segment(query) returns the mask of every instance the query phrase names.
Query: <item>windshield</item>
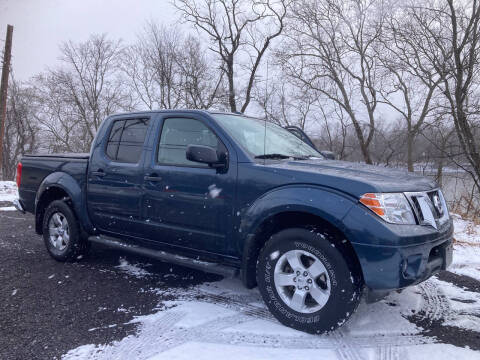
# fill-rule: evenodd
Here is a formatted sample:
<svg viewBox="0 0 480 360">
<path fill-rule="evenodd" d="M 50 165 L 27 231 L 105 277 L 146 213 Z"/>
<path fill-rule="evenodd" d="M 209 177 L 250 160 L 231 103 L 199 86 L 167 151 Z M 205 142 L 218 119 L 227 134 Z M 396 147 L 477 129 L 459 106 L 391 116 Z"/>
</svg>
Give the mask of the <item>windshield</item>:
<svg viewBox="0 0 480 360">
<path fill-rule="evenodd" d="M 259 158 L 284 158 L 288 157 L 299 158 L 321 157 L 323 156 L 296 136 L 278 125 L 258 119 L 243 116 L 226 114 L 211 114 L 217 121 L 243 148 L 253 156 Z"/>
</svg>

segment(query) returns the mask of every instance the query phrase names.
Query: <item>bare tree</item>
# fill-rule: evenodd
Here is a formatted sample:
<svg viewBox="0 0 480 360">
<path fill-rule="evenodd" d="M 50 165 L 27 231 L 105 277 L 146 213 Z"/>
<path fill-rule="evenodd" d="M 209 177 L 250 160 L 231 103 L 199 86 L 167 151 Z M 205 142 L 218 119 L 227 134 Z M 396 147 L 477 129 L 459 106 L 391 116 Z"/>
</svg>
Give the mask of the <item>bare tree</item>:
<svg viewBox="0 0 480 360">
<path fill-rule="evenodd" d="M 16 165 L 20 158 L 24 153 L 28 153 L 35 152 L 38 148 L 39 144 L 38 127 L 33 116 L 35 110 L 31 102 L 32 92 L 28 87 L 16 81 L 12 75 L 11 77 L 7 102 L 7 111 L 5 131 L 5 137 L 3 145 L 4 154 L 2 167 L 5 179 L 13 179 L 15 174 Z"/>
<path fill-rule="evenodd" d="M 126 48 L 121 67 L 127 78 L 126 84 L 136 99 L 137 105 L 150 110 L 155 109 L 168 109 L 180 107 L 191 108 L 209 108 L 216 103 L 219 97 L 219 90 L 223 76 L 223 72 L 211 65 L 202 48 L 198 39 L 191 36 L 185 38 L 177 28 L 167 28 L 150 22 L 146 24 L 145 29 L 134 44 Z"/>
<path fill-rule="evenodd" d="M 202 33 L 207 36 L 211 43 L 210 49 L 217 55 L 222 69 L 225 73 L 228 86 L 228 101 L 231 111 L 235 112 L 239 109 L 243 113 L 250 103 L 257 73 L 263 58 L 274 39 L 280 36 L 284 28 L 288 4 L 288 0 L 204 0 L 175 0 L 174 4 L 180 11 L 186 21 L 191 23 Z"/>
<path fill-rule="evenodd" d="M 320 149 L 325 149 L 334 152 L 339 159 L 344 160 L 351 158 L 352 154 L 357 151 L 358 148 L 354 133 L 352 131 L 352 123 L 347 119 L 348 117 L 341 107 L 337 106 L 330 106 L 323 104 L 318 107 L 320 112 L 315 118 L 316 123 L 319 128 L 315 137 L 317 145 Z"/>
<path fill-rule="evenodd" d="M 307 88 L 321 94 L 327 99 L 341 107 L 349 117 L 353 125 L 364 160 L 368 163 L 372 163 L 369 147 L 375 133 L 375 120 L 378 102 L 377 84 L 379 67 L 376 61 L 374 47 L 382 34 L 383 18 L 381 2 L 373 0 L 304 0 L 296 3 L 294 7 L 291 24 L 286 36 L 289 40 L 279 54 L 288 74 L 299 81 Z"/>
<path fill-rule="evenodd" d="M 105 35 L 93 35 L 86 42 L 80 43 L 67 42 L 60 47 L 62 65 L 36 77 L 33 82 L 39 111 L 36 116 L 53 142 L 53 150 L 62 151 L 88 151 L 102 120 L 107 116 L 118 111 L 131 109 L 131 98 L 124 90 L 118 72 L 122 50 L 119 43 L 108 39 Z"/>
<path fill-rule="evenodd" d="M 215 105 L 221 103 L 225 91 L 222 85 L 224 76 L 224 72 L 217 66 L 211 63 L 200 43 L 198 38 L 190 36 L 185 39 L 182 48 L 184 49 L 177 56 L 177 62 L 182 78 L 185 107 L 197 109 L 208 109 Z"/>
<path fill-rule="evenodd" d="M 76 103 L 72 100 L 70 96 L 64 96 L 68 93 L 69 87 L 64 85 L 73 83 L 68 73 L 63 72 L 59 70 L 51 71 L 38 75 L 30 81 L 35 94 L 32 100 L 37 111 L 33 116 L 41 126 L 42 138 L 42 148 L 48 152 L 66 152 L 87 151 L 85 144 L 88 136 L 86 128 L 82 126 L 81 115 L 77 109 Z"/>
<path fill-rule="evenodd" d="M 309 92 L 304 89 L 296 87 L 294 83 L 285 80 L 280 72 L 280 76 L 274 76 L 270 79 L 264 81 L 264 88 L 258 86 L 255 92 L 254 98 L 261 108 L 267 121 L 270 121 L 282 126 L 289 126 L 294 125 L 299 127 L 304 130 L 308 122 L 311 123 L 315 120 L 313 118 L 317 112 L 316 105 L 318 101 L 316 94 Z"/>
<path fill-rule="evenodd" d="M 471 174 L 479 192 L 480 188 L 480 104 L 479 100 L 480 92 L 479 64 L 480 60 L 480 4 L 478 0 L 463 2 L 427 0 L 422 4 L 412 3 L 406 9 L 407 14 L 412 20 L 418 32 L 425 34 L 423 43 L 417 44 L 417 50 L 421 55 L 424 61 L 428 62 L 438 73 L 444 75 L 441 87 L 443 93 L 447 101 L 448 110 L 452 118 L 458 140 L 468 164 L 464 169 Z"/>
<path fill-rule="evenodd" d="M 478 87 L 480 85 L 479 76 L 480 48 L 480 4 L 478 0 L 473 0 L 469 5 L 468 1 L 465 6 L 455 3 L 451 0 L 447 0 L 451 27 L 451 50 L 453 58 L 452 76 L 444 81 L 444 92 L 450 105 L 456 131 L 459 140 L 466 157 L 473 169 L 472 174 L 479 193 L 480 193 L 480 145 L 479 116 L 480 104 L 478 98 L 480 94 Z"/>
<path fill-rule="evenodd" d="M 137 107 L 152 110 L 160 107 L 161 102 L 158 87 L 155 68 L 150 60 L 150 49 L 149 45 L 145 43 L 143 39 L 139 39 L 135 44 L 126 47 L 121 64 L 121 68 L 126 76 L 125 84 L 133 95 Z"/>
<path fill-rule="evenodd" d="M 444 168 L 448 163 L 455 163 L 455 157 L 450 156 L 454 153 L 458 154 L 459 150 L 458 141 L 455 135 L 455 128 L 450 120 L 450 116 L 447 112 L 443 114 L 439 114 L 431 121 L 426 123 L 424 128 L 420 134 L 428 143 L 428 147 L 431 147 L 427 151 L 432 154 L 433 157 L 436 161 L 436 172 L 435 179 L 440 186 L 442 185 Z"/>
<path fill-rule="evenodd" d="M 405 16 L 403 9 L 399 8 L 390 15 L 389 21 L 385 25 L 385 29 L 377 50 L 377 57 L 385 69 L 383 87 L 380 93 L 384 102 L 394 109 L 406 123 L 406 159 L 408 171 L 414 172 L 414 139 L 418 136 L 425 121 L 436 107 L 434 94 L 438 91 L 439 84 L 444 80 L 445 72 L 440 72 L 425 59 L 422 53 L 418 51 L 418 47 L 428 41 L 428 33 L 419 30 L 409 16 Z"/>
<path fill-rule="evenodd" d="M 178 107 L 181 103 L 182 98 L 181 93 L 181 78 L 177 70 L 177 55 L 178 49 L 182 46 L 181 41 L 181 35 L 175 29 L 167 30 L 166 28 L 157 26 L 156 24 L 151 23 L 147 25 L 146 32 L 143 38 L 143 51 L 146 56 L 144 66 L 150 66 L 153 77 L 155 83 L 155 87 L 151 89 L 156 97 L 156 101 L 161 108 L 166 109 L 170 109 Z"/>
</svg>

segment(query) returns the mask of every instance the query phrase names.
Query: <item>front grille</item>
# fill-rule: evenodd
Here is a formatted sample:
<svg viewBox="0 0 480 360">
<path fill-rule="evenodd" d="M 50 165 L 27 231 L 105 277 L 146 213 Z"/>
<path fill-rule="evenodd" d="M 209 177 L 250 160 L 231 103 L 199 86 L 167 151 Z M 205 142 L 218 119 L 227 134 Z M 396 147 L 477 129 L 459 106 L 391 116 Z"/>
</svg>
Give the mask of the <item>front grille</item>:
<svg viewBox="0 0 480 360">
<path fill-rule="evenodd" d="M 416 196 L 412 196 L 408 198 L 408 195 L 407 197 L 410 201 L 410 202 L 414 209 L 414 212 L 417 218 L 418 223 L 422 223 L 424 220 L 420 205 L 418 201 Z"/>
<path fill-rule="evenodd" d="M 424 192 L 409 192 L 405 194 L 413 209 L 418 222 L 421 225 L 430 225 L 437 229 L 449 219 L 448 211 L 444 197 L 440 189 Z"/>
</svg>

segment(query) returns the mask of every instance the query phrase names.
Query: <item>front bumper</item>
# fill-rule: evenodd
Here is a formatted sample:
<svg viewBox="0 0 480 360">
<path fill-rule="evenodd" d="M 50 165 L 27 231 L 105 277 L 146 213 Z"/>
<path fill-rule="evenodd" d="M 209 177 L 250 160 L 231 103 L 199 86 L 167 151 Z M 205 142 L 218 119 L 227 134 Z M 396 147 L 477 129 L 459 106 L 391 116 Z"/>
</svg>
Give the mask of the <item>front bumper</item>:
<svg viewBox="0 0 480 360">
<path fill-rule="evenodd" d="M 384 290 L 388 291 L 395 290 L 420 283 L 441 270 L 445 270 L 452 263 L 453 241 L 452 236 L 447 238 L 419 245 L 400 247 L 386 247 L 371 245 L 357 244 L 353 244 L 360 261 L 365 282 L 368 287 L 373 290 Z"/>
<path fill-rule="evenodd" d="M 453 224 L 451 218 L 439 230 L 429 226 L 413 225 L 396 225 L 388 224 L 364 213 L 358 213 L 354 211 L 345 219 L 351 233 L 350 239 L 360 262 L 365 283 L 370 291 L 387 292 L 400 289 L 420 283 L 441 270 L 445 270 L 452 263 L 453 243 Z"/>
</svg>

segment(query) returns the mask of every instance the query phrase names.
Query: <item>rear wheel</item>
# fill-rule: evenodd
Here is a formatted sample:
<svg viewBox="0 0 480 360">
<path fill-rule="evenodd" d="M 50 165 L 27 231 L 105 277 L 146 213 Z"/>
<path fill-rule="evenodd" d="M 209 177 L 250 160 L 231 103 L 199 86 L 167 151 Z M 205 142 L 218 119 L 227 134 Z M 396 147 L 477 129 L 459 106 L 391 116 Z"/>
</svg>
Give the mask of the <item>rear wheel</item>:
<svg viewBox="0 0 480 360">
<path fill-rule="evenodd" d="M 77 219 L 71 208 L 64 201 L 56 200 L 51 203 L 46 210 L 43 221 L 43 237 L 48 252 L 56 261 L 71 261 L 79 259 L 89 251 L 89 242 L 82 236 Z"/>
<path fill-rule="evenodd" d="M 356 309 L 360 300 L 362 288 L 360 277 L 351 271 L 348 261 L 331 240 L 334 235 L 300 228 L 292 228 L 281 231 L 272 236 L 262 249 L 257 266 L 257 280 L 262 297 L 272 313 L 281 323 L 295 329 L 311 333 L 323 333 L 333 330 L 345 322 Z"/>
</svg>

